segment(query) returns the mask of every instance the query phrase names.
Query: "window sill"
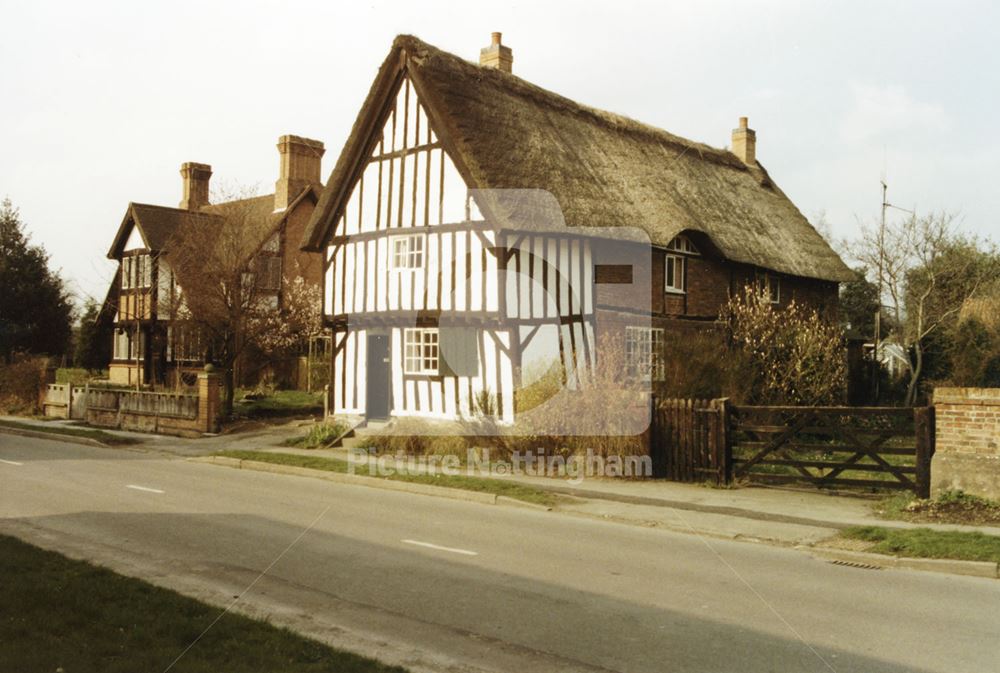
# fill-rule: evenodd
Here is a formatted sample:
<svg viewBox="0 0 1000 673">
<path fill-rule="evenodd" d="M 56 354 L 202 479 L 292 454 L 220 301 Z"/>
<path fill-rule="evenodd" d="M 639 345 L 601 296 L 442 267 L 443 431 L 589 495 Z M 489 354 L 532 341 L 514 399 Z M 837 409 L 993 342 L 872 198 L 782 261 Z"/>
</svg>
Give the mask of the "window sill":
<svg viewBox="0 0 1000 673">
<path fill-rule="evenodd" d="M 403 374 L 405 380 L 409 380 L 420 381 L 424 380 L 431 381 L 439 381 L 444 379 L 445 375 L 440 373 L 434 372 L 419 373 L 411 372 L 407 372 Z"/>
<path fill-rule="evenodd" d="M 667 288 L 664 292 L 669 295 L 686 295 L 686 291 L 682 290 Z"/>
</svg>

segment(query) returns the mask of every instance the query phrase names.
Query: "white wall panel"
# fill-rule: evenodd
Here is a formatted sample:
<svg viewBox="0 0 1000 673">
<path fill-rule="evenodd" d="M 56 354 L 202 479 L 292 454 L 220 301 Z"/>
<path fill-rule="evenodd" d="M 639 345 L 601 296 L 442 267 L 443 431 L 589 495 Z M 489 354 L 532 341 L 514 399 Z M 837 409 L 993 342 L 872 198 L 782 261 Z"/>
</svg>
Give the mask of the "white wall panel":
<svg viewBox="0 0 1000 673">
<path fill-rule="evenodd" d="M 454 302 L 453 310 L 463 311 L 467 310 L 466 295 L 466 266 L 467 236 L 463 231 L 453 236 L 454 247 L 455 275 Z"/>
</svg>

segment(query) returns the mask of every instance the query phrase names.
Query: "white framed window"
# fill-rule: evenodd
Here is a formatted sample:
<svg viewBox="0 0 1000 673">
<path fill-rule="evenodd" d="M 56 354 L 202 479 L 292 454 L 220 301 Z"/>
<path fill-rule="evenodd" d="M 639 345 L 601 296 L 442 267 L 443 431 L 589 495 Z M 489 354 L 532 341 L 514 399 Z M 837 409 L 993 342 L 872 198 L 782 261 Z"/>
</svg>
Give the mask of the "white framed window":
<svg viewBox="0 0 1000 673">
<path fill-rule="evenodd" d="M 282 281 L 282 259 L 280 256 L 271 254 L 261 254 L 256 259 L 256 277 L 257 289 L 265 291 L 270 291 L 277 292 L 281 289 Z"/>
<path fill-rule="evenodd" d="M 421 234 L 396 236 L 390 238 L 392 249 L 392 268 L 396 270 L 424 268 L 425 237 Z"/>
<path fill-rule="evenodd" d="M 757 273 L 757 283 L 759 288 L 768 298 L 772 304 L 779 304 L 781 300 L 781 288 L 780 277 L 774 274 L 762 272 Z"/>
<path fill-rule="evenodd" d="M 663 381 L 665 377 L 664 354 L 664 330 L 660 328 L 633 326 L 626 326 L 625 350 L 627 371 L 629 377 L 645 381 Z"/>
<path fill-rule="evenodd" d="M 122 258 L 121 263 L 122 274 L 121 285 L 122 289 L 143 288 L 149 288 L 152 284 L 152 261 L 149 255 L 142 254 L 140 255 L 131 255 Z"/>
<path fill-rule="evenodd" d="M 125 360 L 129 359 L 130 347 L 130 341 L 128 333 L 116 329 L 114 332 L 114 338 L 113 359 L 118 360 Z"/>
<path fill-rule="evenodd" d="M 128 327 L 123 330 L 116 329 L 114 333 L 114 346 L 113 359 L 120 360 L 135 361 L 144 357 L 145 337 L 144 333 L 140 333 L 137 340 L 135 330 Z"/>
<path fill-rule="evenodd" d="M 665 256 L 665 291 L 669 293 L 682 294 L 686 292 L 686 259 L 682 256 L 669 254 Z"/>
<path fill-rule="evenodd" d="M 667 246 L 667 249 L 676 252 L 697 255 L 700 253 L 687 236 L 679 235 L 672 240 Z"/>
<path fill-rule="evenodd" d="M 121 285 L 122 289 L 130 289 L 132 286 L 133 270 L 133 257 L 132 256 L 122 258 L 121 263 Z"/>
<path fill-rule="evenodd" d="M 430 374 L 437 375 L 439 371 L 439 332 L 437 328 L 405 328 L 404 333 L 404 374 Z"/>
<path fill-rule="evenodd" d="M 139 255 L 137 258 L 139 266 L 137 275 L 138 287 L 143 288 L 149 288 L 152 284 L 152 261 L 150 255 Z"/>
<path fill-rule="evenodd" d="M 167 360 L 174 362 L 199 362 L 203 359 L 204 347 L 201 331 L 196 325 L 188 324 L 179 324 L 167 327 Z"/>
</svg>

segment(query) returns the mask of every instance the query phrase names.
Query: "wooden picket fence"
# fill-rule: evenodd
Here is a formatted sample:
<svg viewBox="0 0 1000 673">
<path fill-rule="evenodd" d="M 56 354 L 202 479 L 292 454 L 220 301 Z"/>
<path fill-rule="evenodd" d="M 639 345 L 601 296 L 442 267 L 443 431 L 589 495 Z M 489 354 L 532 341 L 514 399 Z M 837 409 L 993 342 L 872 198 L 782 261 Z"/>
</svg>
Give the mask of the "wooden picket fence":
<svg viewBox="0 0 1000 673">
<path fill-rule="evenodd" d="M 666 400 L 654 400 L 650 448 L 654 476 L 678 481 L 695 482 L 707 481 L 722 485 L 736 481 L 772 484 L 808 484 L 821 488 L 853 488 L 911 490 L 921 497 L 929 497 L 931 460 L 934 450 L 934 408 L 743 406 L 732 405 L 726 400 Z"/>
<path fill-rule="evenodd" d="M 719 400 L 667 399 L 654 402 L 653 413 L 651 456 L 654 477 L 686 482 L 713 481 L 726 484 L 730 479 L 730 462 L 727 457 L 726 448 L 728 444 L 726 422 L 728 401 Z"/>
</svg>

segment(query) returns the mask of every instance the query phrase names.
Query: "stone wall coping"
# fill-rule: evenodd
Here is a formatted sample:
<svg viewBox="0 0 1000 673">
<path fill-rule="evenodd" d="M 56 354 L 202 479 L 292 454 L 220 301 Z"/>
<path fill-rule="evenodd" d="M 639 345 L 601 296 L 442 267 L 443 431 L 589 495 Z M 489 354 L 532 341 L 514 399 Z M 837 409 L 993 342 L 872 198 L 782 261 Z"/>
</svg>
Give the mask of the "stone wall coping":
<svg viewBox="0 0 1000 673">
<path fill-rule="evenodd" d="M 933 405 L 946 404 L 977 406 L 1000 406 L 1000 388 L 970 388 L 945 387 L 935 389 L 933 395 Z"/>
</svg>

